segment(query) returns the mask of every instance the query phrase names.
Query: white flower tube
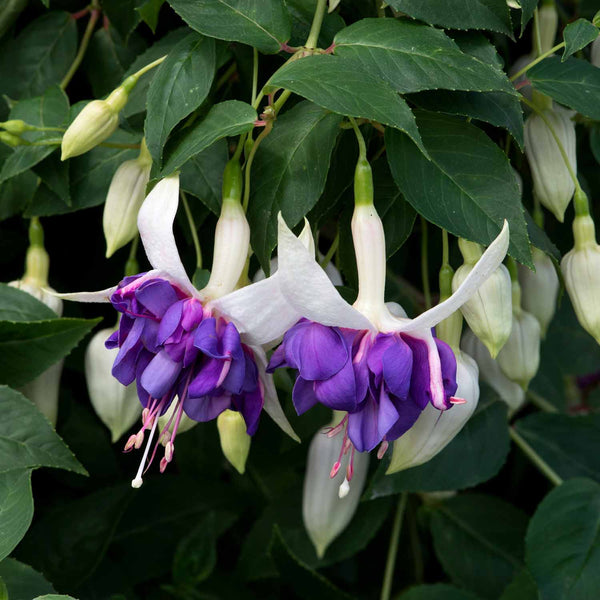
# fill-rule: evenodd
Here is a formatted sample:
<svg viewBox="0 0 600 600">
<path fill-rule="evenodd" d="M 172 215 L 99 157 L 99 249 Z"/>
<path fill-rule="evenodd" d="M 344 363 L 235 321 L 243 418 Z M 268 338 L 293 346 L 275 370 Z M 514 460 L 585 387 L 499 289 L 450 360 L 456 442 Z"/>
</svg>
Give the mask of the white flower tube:
<svg viewBox="0 0 600 600">
<path fill-rule="evenodd" d="M 305 527 L 319 558 L 323 557 L 328 546 L 348 525 L 356 511 L 365 482 L 369 463 L 369 453 L 354 453 L 354 474 L 348 491 L 346 491 L 347 481 L 345 477 L 349 457 L 346 453 L 342 458 L 342 465 L 334 478 L 330 478 L 331 465 L 337 460 L 342 448 L 343 436 L 328 437 L 325 430 L 320 430 L 314 436 L 309 447 L 303 494 L 303 518 Z"/>
<path fill-rule="evenodd" d="M 540 45 L 539 51 L 541 55 L 552 49 L 557 34 L 559 17 L 555 4 L 551 3 L 552 4 L 542 4 L 538 10 Z"/>
</svg>

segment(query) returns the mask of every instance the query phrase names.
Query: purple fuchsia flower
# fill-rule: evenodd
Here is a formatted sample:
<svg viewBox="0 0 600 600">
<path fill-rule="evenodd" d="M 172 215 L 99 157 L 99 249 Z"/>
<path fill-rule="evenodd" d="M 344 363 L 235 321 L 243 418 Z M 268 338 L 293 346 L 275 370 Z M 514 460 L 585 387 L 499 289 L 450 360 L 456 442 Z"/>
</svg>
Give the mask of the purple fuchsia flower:
<svg viewBox="0 0 600 600">
<path fill-rule="evenodd" d="M 278 246 L 280 288 L 290 305 L 303 317 L 284 336 L 282 345 L 273 354 L 267 371 L 287 366 L 299 372 L 292 394 L 296 411 L 301 414 L 319 402 L 332 409 L 347 413 L 328 435 L 344 432 L 341 454 L 330 472 L 333 478 L 340 467 L 343 454 L 349 451 L 369 451 L 381 444 L 378 456 L 383 456 L 390 442 L 399 438 L 410 429 L 427 406 L 443 412 L 464 401 L 454 397 L 457 389 L 455 355 L 448 345 L 433 336 L 431 329 L 465 303 L 502 261 L 507 251 L 509 235 L 507 223 L 462 284 L 450 298 L 411 321 L 404 312 L 394 315 L 384 300 L 386 259 L 383 226 L 372 202 L 357 203 L 352 222 L 352 228 L 359 278 L 359 295 L 353 307 L 344 301 L 319 265 L 291 232 L 280 215 Z M 346 477 L 351 480 L 353 468 L 350 459 Z"/>
<path fill-rule="evenodd" d="M 141 429 L 126 442 L 125 450 L 142 447 L 146 429 L 150 434 L 137 475 L 131 484 L 138 488 L 142 483 L 142 473 L 152 461 L 161 441 L 165 448 L 159 467 L 162 473 L 173 457 L 175 436 L 183 414 L 197 422 L 213 420 L 225 410 L 237 411 L 243 416 L 248 434 L 255 434 L 263 408 L 287 434 L 297 439 L 279 404 L 271 376 L 265 372 L 266 356 L 259 344 L 275 340 L 299 316 L 285 303 L 275 276 L 259 283 L 234 291 L 248 257 L 249 227 L 239 200 L 224 196 L 222 210 L 216 227 L 213 267 L 208 284 L 201 290 L 196 290 L 190 281 L 180 260 L 172 230 L 178 204 L 179 184 L 178 175 L 173 175 L 159 182 L 145 200 L 138 215 L 138 226 L 146 254 L 154 270 L 123 279 L 117 286 L 98 292 L 61 295 L 67 299 L 91 302 L 109 301 L 122 314 L 118 330 L 106 341 L 107 348 L 119 348 L 111 373 L 124 385 L 136 382 L 139 399 L 144 408 Z M 148 460 L 160 416 L 166 413 L 172 403 L 176 403 L 165 426 L 161 430 Z"/>
</svg>

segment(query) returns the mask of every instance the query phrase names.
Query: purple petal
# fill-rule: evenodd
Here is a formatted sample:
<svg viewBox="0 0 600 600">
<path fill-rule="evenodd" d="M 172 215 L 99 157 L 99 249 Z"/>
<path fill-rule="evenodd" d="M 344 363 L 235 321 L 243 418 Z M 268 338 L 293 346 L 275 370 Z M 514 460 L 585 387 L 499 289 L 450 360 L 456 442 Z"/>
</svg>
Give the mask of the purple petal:
<svg viewBox="0 0 600 600">
<path fill-rule="evenodd" d="M 183 405 L 184 411 L 189 418 L 199 422 L 206 422 L 214 419 L 222 412 L 231 407 L 231 397 L 228 395 L 220 395 L 216 396 L 207 396 L 195 398 L 187 397 Z"/>
<path fill-rule="evenodd" d="M 305 380 L 298 375 L 293 390 L 292 398 L 294 406 L 298 415 L 302 414 L 317 404 L 318 400 L 314 392 L 314 382 Z"/>
<path fill-rule="evenodd" d="M 435 338 L 435 342 L 437 347 L 440 358 L 444 390 L 447 398 L 451 397 L 457 392 L 457 384 L 456 379 L 457 367 L 456 358 L 450 346 L 441 340 Z M 448 408 L 452 405 L 448 402 Z"/>
<path fill-rule="evenodd" d="M 259 385 L 255 387 L 257 388 L 252 392 L 241 395 L 235 396 L 231 399 L 233 404 L 242 414 L 247 427 L 246 431 L 248 435 L 254 435 L 258 427 L 260 417 L 264 402 L 264 397 Z"/>
<path fill-rule="evenodd" d="M 108 349 L 113 349 L 118 347 L 119 346 L 118 342 L 119 338 L 119 332 L 120 331 L 116 330 L 109 336 L 105 342 L 105 347 Z"/>
<path fill-rule="evenodd" d="M 355 376 L 354 369 L 351 361 L 347 361 L 345 366 L 337 373 L 327 380 L 314 382 L 314 392 L 318 400 L 323 404 L 333 410 L 352 411 L 356 410 L 358 402 L 356 391 Z"/>
<path fill-rule="evenodd" d="M 391 429 L 387 432 L 386 437 L 387 441 L 392 441 L 398 438 L 411 428 L 417 420 L 422 411 L 418 405 L 409 398 L 409 399 L 395 403 L 396 408 L 398 409 L 399 417 Z"/>
<path fill-rule="evenodd" d="M 430 386 L 430 368 L 427 343 L 423 340 L 404 334 L 401 336 L 411 349 L 413 357 L 413 365 L 410 386 L 410 396 L 417 405 L 423 410 L 431 400 L 432 396 Z"/>
<path fill-rule="evenodd" d="M 382 439 L 397 421 L 400 415 L 394 404 L 391 400 L 388 395 L 382 387 L 380 391 L 377 418 L 377 422 L 378 436 Z"/>
<path fill-rule="evenodd" d="M 286 361 L 285 356 L 285 347 L 282 343 L 273 353 L 270 359 L 266 370 L 268 373 L 272 373 L 278 368 L 285 367 L 289 366 Z"/>
<path fill-rule="evenodd" d="M 360 410 L 354 413 L 348 414 L 348 434 L 350 439 L 358 452 L 370 451 L 382 441 L 378 431 L 378 406 L 374 399 L 369 395 Z"/>
<path fill-rule="evenodd" d="M 246 361 L 243 356 L 239 359 L 231 359 L 231 362 L 228 373 L 222 384 L 223 388 L 236 395 L 241 393 L 244 385 L 246 374 Z"/>
<path fill-rule="evenodd" d="M 163 344 L 164 342 L 174 334 L 181 321 L 183 310 L 183 301 L 172 304 L 164 314 L 160 322 L 157 339 L 159 343 Z"/>
<path fill-rule="evenodd" d="M 155 398 L 161 398 L 174 387 L 175 382 L 181 371 L 182 365 L 178 362 L 172 360 L 164 350 L 154 356 L 142 374 L 140 380 L 142 386 L 146 390 Z"/>
<path fill-rule="evenodd" d="M 229 367 L 226 361 L 218 359 L 210 358 L 203 362 L 190 384 L 188 390 L 189 397 L 194 398 L 200 398 L 214 391 L 220 379 L 224 369 Z"/>
<path fill-rule="evenodd" d="M 140 318 L 135 320 L 134 324 L 119 351 L 112 366 L 112 375 L 120 382 L 124 385 L 129 385 L 135 378 L 135 368 L 138 355 L 143 346 L 140 340 L 143 330 L 145 319 Z"/>
<path fill-rule="evenodd" d="M 222 357 L 232 357 L 240 361 L 243 357 L 243 352 L 239 333 L 233 323 L 227 323 L 223 331 L 220 332 L 222 347 Z"/>
<path fill-rule="evenodd" d="M 203 308 L 201 302 L 195 298 L 184 300 L 184 307 L 183 316 L 181 321 L 181 325 L 185 331 L 191 331 L 203 320 Z"/>
<path fill-rule="evenodd" d="M 413 365 L 413 357 L 410 347 L 398 336 L 394 336 L 394 343 L 388 347 L 382 355 L 383 377 L 385 382 L 390 392 L 396 396 L 404 399 L 408 397 L 410 386 L 411 376 Z"/>
<path fill-rule="evenodd" d="M 135 293 L 136 299 L 143 304 L 146 309 L 147 309 L 158 318 L 162 317 L 170 306 L 178 300 L 177 295 L 170 283 L 165 280 L 159 279 L 151 279 L 140 286 Z"/>
<path fill-rule="evenodd" d="M 213 358 L 224 358 L 219 350 L 218 339 L 216 329 L 216 319 L 212 317 L 205 319 L 201 322 L 196 330 L 194 337 L 194 345 L 205 354 Z"/>
</svg>

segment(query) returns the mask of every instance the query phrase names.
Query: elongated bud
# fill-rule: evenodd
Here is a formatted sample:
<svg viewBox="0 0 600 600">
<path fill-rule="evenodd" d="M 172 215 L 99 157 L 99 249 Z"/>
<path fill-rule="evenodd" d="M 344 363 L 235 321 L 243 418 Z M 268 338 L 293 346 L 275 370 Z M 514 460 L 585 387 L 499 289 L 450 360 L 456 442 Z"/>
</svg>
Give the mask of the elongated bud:
<svg viewBox="0 0 600 600">
<path fill-rule="evenodd" d="M 546 53 L 553 47 L 558 28 L 558 14 L 554 2 L 550 2 L 542 5 L 538 10 L 540 41 L 540 54 Z"/>
<path fill-rule="evenodd" d="M 348 465 L 352 454 L 351 450 L 341 456 L 341 463 L 334 477 L 330 477 L 332 468 L 341 454 L 344 437 L 341 433 L 333 437 L 328 437 L 325 430 L 320 430 L 314 436 L 309 447 L 304 484 L 302 513 L 305 527 L 319 558 L 323 557 L 327 548 L 335 538 L 339 536 L 351 521 L 356 511 L 366 479 L 369 462 L 369 454 L 355 452 L 353 459 L 353 476 L 349 484 L 349 490 L 345 484 Z M 340 419 L 334 419 L 335 424 Z"/>
<path fill-rule="evenodd" d="M 152 160 L 144 139 L 141 144 L 140 155 L 135 159 L 126 161 L 119 166 L 112 179 L 107 196 L 103 216 L 103 228 L 107 246 L 106 257 L 109 258 L 114 252 L 128 243 L 137 235 L 137 214 L 143 202 L 152 164 Z"/>
<path fill-rule="evenodd" d="M 447 446 L 461 430 L 476 409 L 479 398 L 478 367 L 474 359 L 459 350 L 457 354 L 457 371 L 456 380 L 458 385 L 456 397 L 464 399 L 466 403 L 453 405 L 451 409 L 441 412 L 430 404 L 422 412 L 416 422 L 407 432 L 394 442 L 392 459 L 386 474 L 390 474 L 416 466 L 420 465 L 430 460 Z"/>
<path fill-rule="evenodd" d="M 251 444 L 251 438 L 246 431 L 246 424 L 241 413 L 239 412 L 227 409 L 220 414 L 217 419 L 217 423 L 222 451 L 225 457 L 234 468 L 242 475 L 245 471 L 245 467 Z"/>
<path fill-rule="evenodd" d="M 539 323 L 535 317 L 521 308 L 521 295 L 519 282 L 515 280 L 512 284 L 512 301 L 513 305 L 512 324 L 510 335 L 506 343 L 498 355 L 497 362 L 505 376 L 517 383 L 525 390 L 539 369 L 540 353 L 541 329 Z"/>
<path fill-rule="evenodd" d="M 543 338 L 556 310 L 556 302 L 560 285 L 553 262 L 546 254 L 537 248 L 533 248 L 532 257 L 535 268 L 535 272 L 520 264 L 518 275 L 521 288 L 523 309 L 534 315 L 540 324 L 542 336 Z"/>
<path fill-rule="evenodd" d="M 478 289 L 476 293 L 461 307 L 461 311 L 470 328 L 485 345 L 489 350 L 491 355 L 495 357 L 506 342 L 510 334 L 511 312 L 511 285 L 510 276 L 506 267 L 500 265 Z M 456 272 L 452 281 L 452 287 L 455 292 L 469 274 L 480 257 L 482 253 L 481 247 L 477 244 L 459 238 L 459 247 L 464 258 L 465 262 Z"/>
<path fill-rule="evenodd" d="M 10 133 L 18 136 L 22 133 L 29 131 L 35 130 L 36 128 L 26 123 L 22 120 L 9 120 L 4 122 L 0 122 L 0 127 Z"/>
<path fill-rule="evenodd" d="M 0 142 L 1 142 L 11 147 L 16 147 L 22 145 L 27 145 L 30 143 L 25 140 L 14 134 L 7 131 L 2 131 L 0 134 Z"/>
<path fill-rule="evenodd" d="M 94 100 L 88 103 L 78 115 L 68 128 L 63 137 L 61 148 L 61 160 L 63 160 L 86 153 L 108 138 L 117 129 L 119 112 L 123 109 L 127 102 L 129 94 L 137 81 L 134 77 L 129 77 L 104 100 Z"/>
<path fill-rule="evenodd" d="M 108 337 L 115 332 L 116 328 L 107 328 L 99 331 L 93 336 L 86 350 L 85 359 L 85 376 L 90 400 L 95 412 L 111 433 L 111 440 L 114 444 L 137 420 L 141 414 L 142 408 L 138 398 L 135 383 L 125 387 L 111 374 L 112 368 L 118 349 L 106 349 L 105 344 Z"/>
<path fill-rule="evenodd" d="M 222 205 L 220 216 L 216 225 L 212 269 L 209 281 L 203 292 L 208 300 L 216 299 L 234 290 L 245 267 L 249 249 L 250 229 L 241 203 L 242 185 L 242 176 L 240 164 L 237 160 L 233 159 L 228 162 L 224 172 L 223 182 Z"/>
<path fill-rule="evenodd" d="M 600 36 L 592 43 L 591 50 L 591 62 L 595 67 L 600 67 Z"/>
<path fill-rule="evenodd" d="M 577 215 L 573 221 L 574 248 L 565 255 L 561 262 L 561 266 L 566 288 L 581 326 L 600 343 L 600 247 L 596 242 L 595 227 L 592 218 L 588 215 Z"/>
<path fill-rule="evenodd" d="M 534 113 L 529 116 L 525 124 L 525 150 L 530 165 L 534 183 L 534 193 L 540 203 L 553 213 L 561 223 L 564 218 L 564 213 L 575 191 L 575 185 L 552 133 L 549 127 L 540 115 Z M 552 127 L 563 147 L 573 171 L 577 172 L 576 144 L 575 125 L 571 120 L 568 111 L 561 109 L 544 109 L 543 114 Z"/>
</svg>

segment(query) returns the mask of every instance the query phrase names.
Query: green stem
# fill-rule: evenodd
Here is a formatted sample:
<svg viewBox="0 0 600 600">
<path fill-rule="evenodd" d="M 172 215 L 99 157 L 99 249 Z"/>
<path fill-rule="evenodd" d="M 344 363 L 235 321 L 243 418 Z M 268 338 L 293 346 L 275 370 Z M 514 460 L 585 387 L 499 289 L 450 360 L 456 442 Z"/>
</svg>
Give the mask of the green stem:
<svg viewBox="0 0 600 600">
<path fill-rule="evenodd" d="M 132 75 L 134 78 L 138 79 L 147 72 L 159 65 L 168 57 L 165 55 L 148 64 Z"/>
<path fill-rule="evenodd" d="M 258 52 L 256 48 L 253 48 L 253 70 L 252 89 L 251 104 L 254 104 L 257 96 L 258 74 Z"/>
<path fill-rule="evenodd" d="M 100 8 L 98 0 L 92 0 L 90 17 L 85 30 L 77 53 L 72 63 L 60 84 L 60 89 L 65 90 L 74 75 L 79 67 L 82 61 L 90 41 L 92 34 L 100 13 Z"/>
<path fill-rule="evenodd" d="M 422 233 L 421 238 L 421 271 L 423 290 L 425 301 L 425 305 L 426 309 L 431 308 L 432 304 L 430 287 L 429 283 L 428 266 L 428 232 L 427 221 L 422 217 L 420 216 Z"/>
<path fill-rule="evenodd" d="M 193 216 L 188 203 L 187 198 L 184 192 L 180 189 L 180 195 L 188 221 L 196 255 L 196 267 L 201 270 L 203 262 L 201 249 L 197 232 Z"/>
<path fill-rule="evenodd" d="M 125 265 L 125 276 L 131 276 L 136 275 L 139 271 L 137 260 L 136 258 L 139 240 L 139 235 L 136 235 L 132 241 L 130 248 L 129 255 Z"/>
<path fill-rule="evenodd" d="M 548 51 L 542 54 L 524 67 L 512 76 L 510 78 L 511 83 L 517 79 L 531 68 L 549 56 L 550 56 L 565 46 L 565 42 L 563 41 L 552 48 Z"/>
<path fill-rule="evenodd" d="M 353 117 L 349 117 L 349 120 L 355 133 L 359 147 L 359 161 L 367 161 L 367 155 L 366 144 L 364 138 L 356 121 Z"/>
<path fill-rule="evenodd" d="M 331 261 L 333 257 L 339 246 L 339 239 L 340 241 L 339 231 L 338 231 L 328 251 L 321 261 L 320 266 L 324 269 Z"/>
<path fill-rule="evenodd" d="M 509 427 L 509 432 L 511 437 L 516 444 L 539 470 L 555 485 L 558 486 L 562 484 L 563 480 L 539 455 L 513 427 Z"/>
<path fill-rule="evenodd" d="M 279 97 L 275 102 L 273 105 L 273 109 L 275 113 L 275 115 L 277 115 L 285 103 L 291 95 L 292 92 L 289 90 L 284 90 Z"/>
<path fill-rule="evenodd" d="M 304 46 L 309 49 L 313 49 L 317 47 L 318 39 L 323 21 L 326 10 L 327 0 L 318 0 L 313 19 L 309 35 Z"/>
<path fill-rule="evenodd" d="M 442 229 L 442 266 L 449 265 L 449 238 L 447 230 Z"/>
<path fill-rule="evenodd" d="M 238 144 L 232 158 L 238 161 L 240 159 L 244 146 L 247 136 L 247 134 L 243 133 L 245 134 L 241 134 L 239 139 Z"/>
<path fill-rule="evenodd" d="M 537 8 L 534 10 L 533 21 L 533 29 L 534 33 L 533 46 L 533 50 L 536 57 L 539 57 L 541 53 L 541 38 L 539 26 L 539 12 Z"/>
<path fill-rule="evenodd" d="M 532 403 L 545 412 L 555 413 L 559 412 L 557 408 L 547 400 L 532 390 L 527 390 L 527 396 Z"/>
<path fill-rule="evenodd" d="M 246 162 L 245 170 L 244 174 L 245 178 L 244 183 L 243 208 L 246 213 L 249 204 L 250 188 L 250 179 L 251 169 L 255 154 L 263 139 L 271 132 L 273 125 L 273 121 L 269 120 L 260 134 L 255 141 Z"/>
<path fill-rule="evenodd" d="M 389 544 L 383 583 L 380 596 L 380 600 L 389 600 L 391 595 L 394 569 L 397 553 L 402 522 L 408 499 L 408 492 L 403 492 L 400 497 L 394 520 Z"/>
</svg>

